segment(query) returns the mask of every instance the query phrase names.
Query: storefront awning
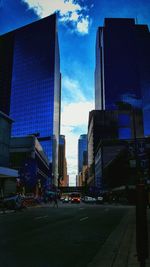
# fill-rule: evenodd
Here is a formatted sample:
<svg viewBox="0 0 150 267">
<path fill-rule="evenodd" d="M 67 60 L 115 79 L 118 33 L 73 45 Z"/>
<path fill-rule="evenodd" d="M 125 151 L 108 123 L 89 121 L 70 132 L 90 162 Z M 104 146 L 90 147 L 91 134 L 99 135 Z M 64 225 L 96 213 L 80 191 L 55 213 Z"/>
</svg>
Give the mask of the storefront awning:
<svg viewBox="0 0 150 267">
<path fill-rule="evenodd" d="M 7 178 L 11 177 L 14 178 L 12 177 L 17 178 L 18 176 L 18 171 L 13 169 L 2 167 L 0 167 L 0 178 Z"/>
</svg>

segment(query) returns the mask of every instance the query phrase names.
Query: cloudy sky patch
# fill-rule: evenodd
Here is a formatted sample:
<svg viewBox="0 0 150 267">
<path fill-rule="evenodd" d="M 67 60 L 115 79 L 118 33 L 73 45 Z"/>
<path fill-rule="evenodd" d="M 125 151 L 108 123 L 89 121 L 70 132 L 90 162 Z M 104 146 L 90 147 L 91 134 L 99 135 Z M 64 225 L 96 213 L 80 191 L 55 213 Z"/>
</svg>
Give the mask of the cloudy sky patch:
<svg viewBox="0 0 150 267">
<path fill-rule="evenodd" d="M 61 133 L 65 135 L 66 137 L 66 156 L 68 160 L 68 162 L 67 160 L 70 179 L 70 185 L 75 185 L 75 177 L 77 173 L 77 167 L 78 161 L 77 163 L 78 147 L 78 141 L 80 134 L 87 134 L 88 117 L 89 113 L 93 108 L 94 110 L 94 102 L 92 101 L 88 101 L 84 100 L 77 103 L 74 102 L 70 103 L 65 103 L 65 105 L 62 101 L 61 125 Z"/>
<path fill-rule="evenodd" d="M 64 76 L 63 78 L 62 76 L 62 80 L 63 96 L 64 100 L 68 100 L 68 102 L 72 101 L 76 102 L 81 101 L 86 101 L 86 99 L 83 92 L 82 87 L 82 86 L 79 82 L 78 80 L 69 78 L 68 76 Z"/>
<path fill-rule="evenodd" d="M 28 8 L 34 9 L 35 13 L 40 17 L 43 18 L 55 12 L 58 12 L 60 17 L 60 22 L 65 23 L 71 23 L 75 31 L 83 35 L 88 34 L 89 30 L 90 20 L 88 13 L 88 8 L 82 1 L 82 7 L 78 0 L 74 1 L 74 0 L 28 0 L 21 0 L 24 2 L 28 4 Z"/>
</svg>

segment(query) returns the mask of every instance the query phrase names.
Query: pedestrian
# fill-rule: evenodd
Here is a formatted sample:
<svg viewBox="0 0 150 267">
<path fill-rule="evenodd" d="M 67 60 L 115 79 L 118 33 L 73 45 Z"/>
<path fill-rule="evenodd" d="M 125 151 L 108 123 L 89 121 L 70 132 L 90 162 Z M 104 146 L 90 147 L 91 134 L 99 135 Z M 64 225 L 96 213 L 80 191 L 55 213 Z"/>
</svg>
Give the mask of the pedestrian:
<svg viewBox="0 0 150 267">
<path fill-rule="evenodd" d="M 53 198 L 54 203 L 53 207 L 55 207 L 55 205 L 58 209 L 58 201 L 56 193 Z"/>
</svg>

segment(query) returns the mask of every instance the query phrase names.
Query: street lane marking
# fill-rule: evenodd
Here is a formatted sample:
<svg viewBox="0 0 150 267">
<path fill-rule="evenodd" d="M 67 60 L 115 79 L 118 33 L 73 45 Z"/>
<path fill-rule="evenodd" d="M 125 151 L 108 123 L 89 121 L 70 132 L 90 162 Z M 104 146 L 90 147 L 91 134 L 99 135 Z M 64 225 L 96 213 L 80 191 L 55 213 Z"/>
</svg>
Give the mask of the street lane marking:
<svg viewBox="0 0 150 267">
<path fill-rule="evenodd" d="M 88 217 L 83 217 L 85 218 L 81 218 L 80 221 L 82 221 L 88 219 Z"/>
<path fill-rule="evenodd" d="M 35 219 L 39 219 L 46 218 L 49 216 L 47 215 L 43 216 L 33 218 Z"/>
<path fill-rule="evenodd" d="M 86 208 L 79 208 L 80 210 L 84 210 Z"/>
</svg>

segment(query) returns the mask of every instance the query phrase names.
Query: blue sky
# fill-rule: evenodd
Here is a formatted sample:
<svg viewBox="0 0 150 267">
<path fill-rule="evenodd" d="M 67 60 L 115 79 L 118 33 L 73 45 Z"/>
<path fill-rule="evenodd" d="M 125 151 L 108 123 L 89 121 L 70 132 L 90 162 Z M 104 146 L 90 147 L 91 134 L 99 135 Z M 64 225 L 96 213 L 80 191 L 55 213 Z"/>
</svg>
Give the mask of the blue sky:
<svg viewBox="0 0 150 267">
<path fill-rule="evenodd" d="M 62 84 L 62 105 L 61 128 L 61 133 L 66 135 L 66 136 L 68 171 L 70 178 L 70 185 L 75 184 L 75 176 L 77 173 L 77 141 L 80 134 L 87 133 L 88 112 L 94 108 L 94 79 L 95 57 L 95 43 L 97 27 L 103 25 L 104 19 L 106 17 L 113 17 L 136 18 L 139 24 L 147 24 L 150 26 L 150 0 L 125 0 L 75 0 L 77 1 L 69 0 L 0 0 L 0 34 L 10 31 L 56 12 L 58 12 L 59 17 L 58 28 L 61 62 Z"/>
</svg>

